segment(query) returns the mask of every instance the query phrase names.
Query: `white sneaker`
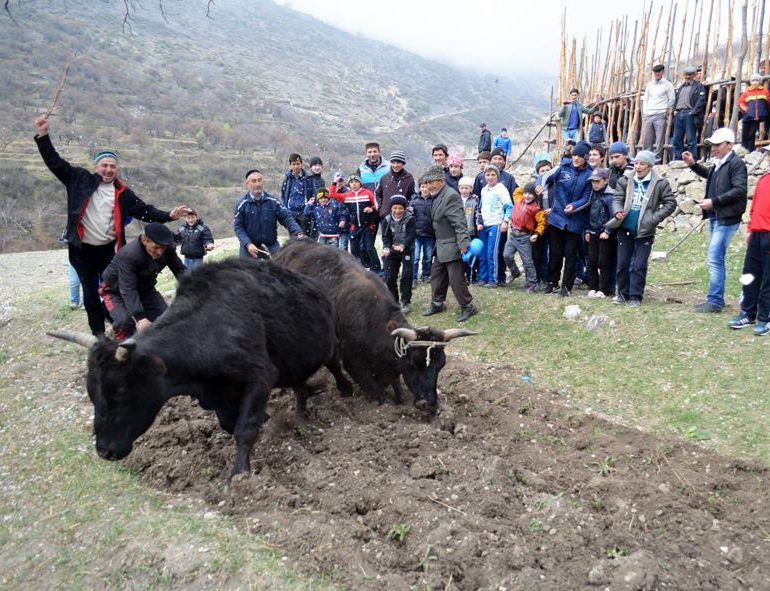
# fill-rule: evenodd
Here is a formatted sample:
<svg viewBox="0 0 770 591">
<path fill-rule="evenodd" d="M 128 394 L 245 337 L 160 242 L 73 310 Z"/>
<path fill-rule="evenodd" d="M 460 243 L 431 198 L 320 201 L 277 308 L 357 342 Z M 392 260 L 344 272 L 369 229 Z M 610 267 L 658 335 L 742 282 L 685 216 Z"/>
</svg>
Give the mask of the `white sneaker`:
<svg viewBox="0 0 770 591">
<path fill-rule="evenodd" d="M 612 303 L 616 305 L 620 305 L 625 303 L 625 299 L 621 296 L 617 295 L 612 298 Z"/>
<path fill-rule="evenodd" d="M 594 295 L 594 298 L 598 299 L 602 299 L 607 297 L 602 291 L 598 290 L 597 290 Z"/>
<path fill-rule="evenodd" d="M 589 290 L 587 294 L 587 298 L 595 298 L 597 293 L 596 291 L 592 289 L 593 290 Z"/>
</svg>

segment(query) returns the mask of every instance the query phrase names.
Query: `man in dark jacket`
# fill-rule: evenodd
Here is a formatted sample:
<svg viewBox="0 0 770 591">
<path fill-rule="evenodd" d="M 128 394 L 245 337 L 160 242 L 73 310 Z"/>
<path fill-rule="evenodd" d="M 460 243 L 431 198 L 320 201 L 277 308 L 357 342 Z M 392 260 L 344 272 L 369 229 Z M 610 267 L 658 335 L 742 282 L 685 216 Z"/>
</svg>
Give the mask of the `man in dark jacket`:
<svg viewBox="0 0 770 591">
<path fill-rule="evenodd" d="M 686 66 L 683 71 L 684 75 L 684 83 L 676 90 L 674 104 L 674 113 L 672 143 L 675 161 L 681 159 L 683 150 L 683 141 L 686 135 L 687 149 L 698 160 L 698 149 L 697 144 L 699 132 L 702 126 L 707 98 L 704 86 L 695 79 L 696 68 L 692 66 Z"/>
<path fill-rule="evenodd" d="M 115 256 L 104 272 L 100 293 L 111 316 L 116 340 L 121 341 L 131 336 L 137 330 L 144 330 L 164 312 L 167 306 L 162 296 L 156 288 L 157 277 L 165 267 L 169 267 L 177 279 L 186 270 L 173 248 L 174 237 L 170 229 L 160 223 L 154 222 L 147 225 L 143 234 L 130 243 Z"/>
<path fill-rule="evenodd" d="M 70 262 L 76 270 L 83 288 L 83 303 L 87 313 L 90 330 L 96 336 L 104 335 L 105 325 L 104 309 L 98 293 L 100 276 L 115 255 L 125 244 L 124 223 L 130 216 L 149 222 L 155 221 L 164 223 L 180 218 L 189 208 L 184 205 L 177 206 L 168 213 L 146 204 L 118 178 L 118 158 L 115 152 L 101 150 L 94 155 L 94 172 L 73 166 L 59 155 L 53 146 L 48 134 L 49 126 L 48 116 L 43 115 L 35 120 L 37 146 L 47 167 L 65 186 L 67 191 L 67 224 L 64 237 L 68 244 Z"/>
<path fill-rule="evenodd" d="M 179 244 L 181 254 L 185 256 L 184 264 L 187 269 L 193 269 L 203 264 L 203 258 L 208 252 L 214 248 L 214 241 L 210 228 L 199 218 L 198 213 L 191 208 L 185 217 L 185 221 L 174 234 L 175 242 Z"/>
<path fill-rule="evenodd" d="M 234 231 L 240 242 L 240 258 L 265 258 L 279 250 L 280 246 L 277 239 L 277 224 L 281 223 L 291 234 L 301 238 L 305 236 L 291 212 L 280 203 L 271 195 L 263 190 L 264 182 L 263 176 L 259 170 L 253 169 L 247 172 L 245 184 L 248 190 L 244 195 L 239 198 L 235 205 L 233 226 Z"/>
<path fill-rule="evenodd" d="M 315 197 L 315 186 L 314 181 L 303 168 L 303 161 L 301 155 L 294 153 L 289 156 L 290 169 L 285 175 L 281 187 L 281 204 L 290 211 L 305 235 L 310 232 L 308 221 L 304 213 L 305 205 Z"/>
<path fill-rule="evenodd" d="M 450 285 L 460 307 L 460 315 L 457 322 L 464 322 L 479 312 L 472 302 L 472 296 L 465 281 L 462 257 L 470 245 L 466 220 L 461 199 L 458 193 L 446 185 L 443 167 L 436 165 L 429 167 L 420 180 L 426 183 L 432 198 L 431 216 L 436 238 L 436 250 L 431 272 L 431 281 L 432 301 L 422 312 L 423 317 L 446 311 L 445 299 Z"/>
<path fill-rule="evenodd" d="M 744 162 L 732 150 L 735 140 L 734 132 L 729 128 L 719 128 L 706 140 L 711 146 L 711 156 L 717 160 L 715 166 L 707 168 L 695 161 L 695 157 L 689 152 L 683 152 L 682 158 L 692 171 L 706 179 L 706 197 L 698 204 L 702 210 L 703 218 L 708 220 L 710 235 L 708 251 L 709 285 L 706 301 L 694 307 L 696 312 L 719 313 L 725 305 L 724 292 L 726 278 L 725 267 L 726 252 L 731 239 L 738 228 L 747 204 L 747 170 Z"/>
<path fill-rule="evenodd" d="M 481 132 L 478 144 L 478 151 L 479 153 L 487 151 L 491 153 L 492 145 L 492 141 L 491 132 L 487 128 L 486 123 L 480 123 Z"/>
</svg>

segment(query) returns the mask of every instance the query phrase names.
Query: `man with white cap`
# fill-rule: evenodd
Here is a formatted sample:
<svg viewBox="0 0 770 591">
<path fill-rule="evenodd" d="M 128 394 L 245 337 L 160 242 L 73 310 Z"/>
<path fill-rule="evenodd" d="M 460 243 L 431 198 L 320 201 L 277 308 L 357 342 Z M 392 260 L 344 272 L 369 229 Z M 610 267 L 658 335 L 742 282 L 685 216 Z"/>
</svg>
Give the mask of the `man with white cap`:
<svg viewBox="0 0 770 591">
<path fill-rule="evenodd" d="M 686 137 L 688 151 L 697 159 L 698 155 L 697 147 L 698 135 L 705 111 L 706 97 L 705 87 L 694 78 L 697 70 L 694 66 L 686 66 L 683 71 L 684 82 L 676 91 L 674 103 L 674 113 L 672 143 L 675 161 L 681 159 L 683 148 L 683 141 Z"/>
<path fill-rule="evenodd" d="M 745 239 L 746 251 L 741 282 L 744 286 L 740 313 L 728 322 L 729 328 L 738 329 L 756 324 L 753 331 L 756 336 L 764 336 L 770 333 L 770 174 L 766 173 L 758 181 L 752 202 L 749 222 Z M 768 154 L 770 146 L 761 148 Z"/>
<path fill-rule="evenodd" d="M 747 203 L 747 171 L 745 163 L 731 150 L 736 140 L 734 132 L 728 128 L 719 128 L 706 140 L 711 146 L 711 154 L 715 161 L 715 165 L 708 168 L 696 162 L 693 155 L 686 151 L 682 153 L 682 160 L 698 175 L 707 179 L 705 198 L 698 204 L 702 211 L 703 218 L 708 220 L 710 235 L 708 250 L 709 288 L 706 301 L 694 307 L 696 312 L 719 313 L 725 305 L 724 297 L 725 277 L 725 257 L 730 240 L 739 226 Z"/>
</svg>

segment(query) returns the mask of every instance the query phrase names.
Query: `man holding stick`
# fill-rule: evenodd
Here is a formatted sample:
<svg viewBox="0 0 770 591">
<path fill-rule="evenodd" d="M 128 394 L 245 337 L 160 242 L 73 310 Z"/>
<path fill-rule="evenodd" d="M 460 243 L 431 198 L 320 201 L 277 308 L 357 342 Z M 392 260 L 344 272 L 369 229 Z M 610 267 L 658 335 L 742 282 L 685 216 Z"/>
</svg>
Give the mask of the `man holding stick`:
<svg viewBox="0 0 770 591">
<path fill-rule="evenodd" d="M 100 277 L 116 253 L 126 243 L 122 223 L 130 216 L 149 222 L 167 222 L 178 219 L 188 212 L 189 208 L 185 205 L 179 205 L 168 213 L 146 204 L 118 179 L 118 156 L 114 151 L 100 150 L 94 156 L 94 172 L 70 164 L 59 155 L 50 140 L 48 115 L 42 115 L 35 119 L 36 134 L 35 139 L 41 155 L 47 167 L 65 186 L 67 191 L 67 224 L 64 237 L 68 244 L 70 262 L 77 272 L 83 288 L 83 302 L 87 313 L 90 330 L 96 336 L 103 336 L 105 328 L 105 314 L 98 292 Z"/>
</svg>

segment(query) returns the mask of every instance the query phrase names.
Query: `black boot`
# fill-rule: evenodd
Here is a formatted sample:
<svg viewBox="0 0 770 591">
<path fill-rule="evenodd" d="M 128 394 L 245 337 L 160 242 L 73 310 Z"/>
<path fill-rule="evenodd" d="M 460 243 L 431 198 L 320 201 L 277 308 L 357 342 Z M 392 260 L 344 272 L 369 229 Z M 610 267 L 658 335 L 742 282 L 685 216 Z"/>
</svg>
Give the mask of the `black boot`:
<svg viewBox="0 0 770 591">
<path fill-rule="evenodd" d="M 471 303 L 461 307 L 461 312 L 457 322 L 465 322 L 478 313 L 478 309 Z"/>
<path fill-rule="evenodd" d="M 442 302 L 431 302 L 428 307 L 424 308 L 421 313 L 422 316 L 428 316 L 446 311 L 446 305 Z"/>
</svg>

